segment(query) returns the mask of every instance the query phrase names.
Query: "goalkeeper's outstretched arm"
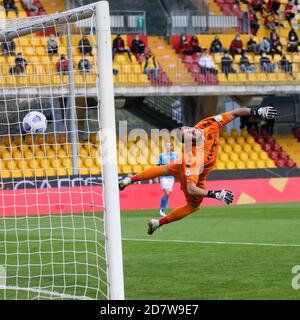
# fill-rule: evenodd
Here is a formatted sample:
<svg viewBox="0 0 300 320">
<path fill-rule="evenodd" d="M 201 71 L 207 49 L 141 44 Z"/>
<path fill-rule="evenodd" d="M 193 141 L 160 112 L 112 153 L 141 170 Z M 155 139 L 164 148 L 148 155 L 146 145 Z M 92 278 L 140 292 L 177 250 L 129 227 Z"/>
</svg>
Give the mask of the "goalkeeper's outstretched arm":
<svg viewBox="0 0 300 320">
<path fill-rule="evenodd" d="M 232 192 L 228 190 L 206 190 L 202 188 L 197 187 L 195 183 L 191 182 L 190 182 L 188 183 L 187 184 L 187 191 L 189 195 L 193 196 L 197 196 L 213 198 L 222 201 L 227 204 L 231 204 L 233 201 L 234 197 Z"/>
<path fill-rule="evenodd" d="M 238 108 L 231 111 L 229 112 L 235 117 L 250 116 L 254 116 L 258 118 L 267 119 L 274 119 L 277 115 L 277 111 L 274 107 L 270 106 L 262 107 L 254 107 L 250 108 L 248 107 Z"/>
</svg>

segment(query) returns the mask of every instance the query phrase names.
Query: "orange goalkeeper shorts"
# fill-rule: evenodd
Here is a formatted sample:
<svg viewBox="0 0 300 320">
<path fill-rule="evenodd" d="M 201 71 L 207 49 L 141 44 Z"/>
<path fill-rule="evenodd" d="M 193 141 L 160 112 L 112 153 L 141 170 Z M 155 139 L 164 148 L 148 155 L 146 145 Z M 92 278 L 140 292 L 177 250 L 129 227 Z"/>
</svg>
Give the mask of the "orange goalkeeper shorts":
<svg viewBox="0 0 300 320">
<path fill-rule="evenodd" d="M 166 165 L 166 170 L 167 174 L 174 176 L 175 178 L 179 180 L 181 184 L 181 188 L 185 196 L 186 201 L 190 206 L 194 208 L 199 207 L 204 197 L 200 196 L 192 196 L 188 194 L 187 189 L 187 184 L 182 164 L 175 163 L 170 163 Z M 202 180 L 197 182 L 197 187 L 204 189 L 205 189 L 206 185 L 205 180 Z"/>
</svg>

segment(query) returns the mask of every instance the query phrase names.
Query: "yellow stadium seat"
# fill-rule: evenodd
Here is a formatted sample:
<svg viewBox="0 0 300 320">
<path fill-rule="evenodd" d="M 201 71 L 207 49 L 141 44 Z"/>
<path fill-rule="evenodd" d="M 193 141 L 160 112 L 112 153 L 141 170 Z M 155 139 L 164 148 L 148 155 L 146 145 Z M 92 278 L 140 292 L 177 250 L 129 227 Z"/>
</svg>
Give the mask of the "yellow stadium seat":
<svg viewBox="0 0 300 320">
<path fill-rule="evenodd" d="M 245 169 L 246 167 L 245 162 L 241 161 L 238 161 L 236 164 L 236 168 L 239 169 Z"/>
<path fill-rule="evenodd" d="M 5 179 L 6 178 L 10 178 L 11 176 L 11 171 L 7 170 L 1 170 L 0 173 L 1 178 Z"/>
<path fill-rule="evenodd" d="M 85 81 L 87 85 L 90 85 L 95 86 L 97 79 L 97 77 L 95 73 L 87 73 L 89 74 L 85 74 Z"/>
<path fill-rule="evenodd" d="M 225 163 L 224 163 L 220 161 L 218 161 L 216 165 L 216 169 L 221 170 L 227 169 L 226 168 L 226 167 Z"/>
<path fill-rule="evenodd" d="M 141 172 L 143 170 L 141 165 L 133 165 L 132 168 L 132 172 L 137 173 Z"/>
<path fill-rule="evenodd" d="M 68 173 L 67 169 L 63 168 L 58 168 L 57 171 L 57 175 L 60 176 L 64 176 L 68 175 Z M 82 170 L 81 168 L 80 170 Z"/>
<path fill-rule="evenodd" d="M 273 60 L 275 62 L 279 62 L 282 58 L 280 54 L 275 54 Z"/>
<path fill-rule="evenodd" d="M 37 159 L 39 163 L 39 167 L 41 168 L 45 168 L 44 169 L 51 167 L 50 166 L 49 160 L 44 158 L 45 159 L 40 158 L 42 159 Z"/>
<path fill-rule="evenodd" d="M 88 157 L 88 151 L 84 148 L 80 147 L 79 153 L 81 157 Z"/>
<path fill-rule="evenodd" d="M 9 136 L 3 136 L 2 139 L 2 143 L 9 147 L 11 146 L 11 137 Z"/>
<path fill-rule="evenodd" d="M 263 160 L 259 160 L 255 162 L 257 163 L 256 164 L 257 168 L 265 168 L 266 166 L 265 167 L 265 162 Z"/>
<path fill-rule="evenodd" d="M 225 146 L 224 144 L 223 151 L 227 153 L 233 152 L 232 151 L 232 147 L 230 145 L 226 144 Z"/>
<path fill-rule="evenodd" d="M 42 169 L 39 168 L 34 171 L 34 175 L 37 177 L 41 177 L 45 176 L 45 171 Z"/>
<path fill-rule="evenodd" d="M 285 81 L 283 82 L 289 81 L 289 79 L 288 74 L 283 72 L 280 72 L 276 74 L 278 82 L 279 81 Z"/>
<path fill-rule="evenodd" d="M 122 63 L 121 66 L 121 72 L 124 73 L 131 74 L 132 72 L 131 65 L 128 63 Z"/>
<path fill-rule="evenodd" d="M 245 161 L 249 159 L 248 153 L 244 152 L 241 152 L 239 156 L 242 161 Z"/>
<path fill-rule="evenodd" d="M 233 147 L 233 151 L 237 153 L 240 153 L 242 150 L 242 148 L 240 144 L 235 144 Z"/>
<path fill-rule="evenodd" d="M 40 41 L 44 38 L 36 37 L 34 37 L 29 40 L 29 41 L 32 46 L 39 46 L 43 45 L 42 41 Z"/>
<path fill-rule="evenodd" d="M 45 167 L 48 169 L 45 169 L 46 176 L 56 176 L 57 174 L 57 170 L 55 169 Z"/>
<path fill-rule="evenodd" d="M 10 76 L 5 78 L 5 82 L 6 86 L 13 87 L 17 87 L 17 83 L 16 78 L 15 76 Z"/>
<path fill-rule="evenodd" d="M 92 168 L 94 164 L 94 163 L 93 159 L 89 158 L 85 158 L 87 159 L 83 159 L 84 166 L 87 168 Z"/>
<path fill-rule="evenodd" d="M 12 153 L 14 159 L 19 159 L 23 158 L 22 152 L 18 149 L 16 151 L 15 149 Z"/>
<path fill-rule="evenodd" d="M 261 151 L 259 154 L 259 158 L 263 160 L 265 160 L 269 159 L 268 155 L 265 151 Z"/>
<path fill-rule="evenodd" d="M 3 164 L 3 168 L 2 169 L 6 168 L 5 167 L 9 170 L 16 170 L 17 168 L 16 162 L 13 160 L 10 160 L 6 161 L 6 163 L 2 162 L 0 163 Z"/>
<path fill-rule="evenodd" d="M 94 159 L 94 162 L 96 166 L 101 166 L 101 158 L 98 158 Z"/>
<path fill-rule="evenodd" d="M 138 63 L 134 63 L 131 65 L 131 69 L 133 73 L 136 73 L 141 74 L 143 71 L 141 65 Z"/>
<path fill-rule="evenodd" d="M 246 140 L 248 144 L 253 145 L 255 144 L 255 142 L 254 138 L 250 136 L 251 137 L 247 137 L 247 140 Z"/>
<path fill-rule="evenodd" d="M 56 157 L 56 152 L 52 149 L 50 148 L 46 150 L 46 154 L 48 158 L 51 158 Z"/>
<path fill-rule="evenodd" d="M 227 140 L 227 144 L 231 146 L 232 148 L 235 143 L 235 139 L 231 137 L 230 136 Z"/>
<path fill-rule="evenodd" d="M 126 54 L 120 53 L 119 53 L 115 55 L 115 57 L 114 61 L 117 62 L 127 62 L 127 58 L 128 59 Z"/>
<path fill-rule="evenodd" d="M 30 42 L 28 37 L 21 37 L 19 38 L 15 41 L 17 45 L 26 47 L 29 46 L 30 46 Z"/>
<path fill-rule="evenodd" d="M 44 151 L 40 149 L 41 150 L 37 150 L 35 154 L 35 157 L 38 158 L 43 158 L 45 155 Z"/>
<path fill-rule="evenodd" d="M 254 161 L 247 161 L 246 163 L 246 167 L 249 169 L 255 169 L 256 167 L 256 165 Z"/>
<path fill-rule="evenodd" d="M 252 146 L 249 144 L 247 143 L 243 145 L 243 150 L 248 153 L 250 153 L 252 149 Z"/>
<path fill-rule="evenodd" d="M 251 154 L 250 152 L 250 159 L 256 161 L 254 160 L 258 160 L 259 157 L 257 153 L 252 152 Z"/>
<path fill-rule="evenodd" d="M 14 178 L 21 178 L 22 176 L 22 171 L 20 170 L 13 170 L 11 173 L 11 177 Z"/>
<path fill-rule="evenodd" d="M 255 73 L 249 73 L 248 76 L 248 81 L 253 82 L 257 82 L 258 80 L 257 74 Z"/>
<path fill-rule="evenodd" d="M 28 162 L 25 160 L 18 160 L 17 163 L 17 167 L 20 169 L 24 169 L 28 168 Z"/>
<path fill-rule="evenodd" d="M 222 153 L 222 155 L 221 153 L 219 157 L 222 162 L 227 162 L 229 159 L 228 154 L 224 153 Z"/>
<path fill-rule="evenodd" d="M 127 165 L 124 165 L 122 168 L 122 172 L 125 174 L 133 173 L 132 172 L 131 166 Z"/>
<path fill-rule="evenodd" d="M 228 81 L 228 79 L 226 77 L 224 73 L 218 73 L 217 78 L 218 76 L 218 81 L 221 83 L 227 83 Z"/>
<path fill-rule="evenodd" d="M 260 152 L 262 150 L 261 146 L 257 143 L 256 142 L 253 146 L 253 150 L 256 152 Z"/>
<path fill-rule="evenodd" d="M 95 175 L 100 173 L 100 168 L 94 167 L 93 167 L 89 169 L 89 174 Z"/>
<path fill-rule="evenodd" d="M 236 168 L 235 163 L 231 161 L 227 162 L 226 165 L 227 169 L 230 169 L 231 170 Z"/>
<path fill-rule="evenodd" d="M 24 11 L 19 11 L 18 19 L 19 18 L 27 18 L 28 17 L 26 12 Z"/>
<path fill-rule="evenodd" d="M 139 84 L 147 85 L 151 83 L 149 81 L 147 75 L 143 74 L 138 74 L 138 80 Z"/>
<path fill-rule="evenodd" d="M 236 153 L 231 153 L 230 155 L 230 159 L 233 161 L 237 161 L 239 158 L 238 154 Z"/>
<path fill-rule="evenodd" d="M 2 159 L 4 160 L 8 160 L 12 158 L 12 156 L 10 152 L 6 151 L 5 150 L 2 154 Z"/>
<path fill-rule="evenodd" d="M 228 73 L 228 82 L 235 83 L 233 82 L 238 82 L 237 74 L 230 73 L 229 75 Z"/>
<path fill-rule="evenodd" d="M 28 161 L 29 168 L 34 169 L 38 168 L 39 166 L 39 164 L 37 160 L 33 159 L 29 160 L 31 161 Z"/>
<path fill-rule="evenodd" d="M 72 166 L 72 162 L 71 159 L 67 158 L 66 158 L 62 160 L 62 167 L 66 168 L 67 167 L 71 167 Z"/>
<path fill-rule="evenodd" d="M 28 87 L 28 85 L 30 81 L 29 77 L 25 75 L 21 75 L 23 76 L 17 76 L 16 78 L 16 82 L 17 86 L 24 86 Z"/>
<path fill-rule="evenodd" d="M 31 46 L 27 46 L 23 48 L 23 53 L 26 57 L 26 60 L 31 61 L 30 57 L 29 56 L 35 55 L 35 51 L 33 47 Z"/>
<path fill-rule="evenodd" d="M 244 137 L 240 136 L 239 135 L 236 139 L 236 140 L 239 145 L 243 145 L 245 142 L 245 141 Z"/>
<path fill-rule="evenodd" d="M 266 167 L 271 168 L 277 167 L 276 166 L 273 160 L 270 159 L 266 161 Z"/>
<path fill-rule="evenodd" d="M 22 136 L 21 135 L 17 135 L 16 137 L 15 135 L 13 142 L 14 140 L 14 143 L 18 146 L 20 146 L 22 142 Z"/>
<path fill-rule="evenodd" d="M 36 55 L 39 56 L 43 56 L 47 54 L 44 46 L 37 46 L 36 48 L 35 46 Z"/>
<path fill-rule="evenodd" d="M 275 73 L 268 73 L 267 76 L 267 80 L 271 82 L 276 82 L 277 81 L 277 77 Z"/>
<path fill-rule="evenodd" d="M 138 78 L 139 79 L 137 74 L 128 74 L 128 79 L 127 77 L 128 81 L 128 84 L 137 85 L 139 84 Z"/>
<path fill-rule="evenodd" d="M 226 141 L 223 137 L 220 137 L 219 140 L 220 145 L 224 145 Z"/>
<path fill-rule="evenodd" d="M 57 168 L 61 167 L 61 164 L 59 159 L 55 158 L 53 160 L 52 158 L 50 162 L 51 164 L 52 169 L 53 168 Z"/>
<path fill-rule="evenodd" d="M 79 171 L 81 175 L 88 175 L 89 174 L 89 170 L 86 168 L 80 168 Z"/>
<path fill-rule="evenodd" d="M 247 82 L 247 75 L 244 73 L 239 73 L 237 74 L 238 80 L 238 82 L 242 82 L 243 83 Z"/>
</svg>

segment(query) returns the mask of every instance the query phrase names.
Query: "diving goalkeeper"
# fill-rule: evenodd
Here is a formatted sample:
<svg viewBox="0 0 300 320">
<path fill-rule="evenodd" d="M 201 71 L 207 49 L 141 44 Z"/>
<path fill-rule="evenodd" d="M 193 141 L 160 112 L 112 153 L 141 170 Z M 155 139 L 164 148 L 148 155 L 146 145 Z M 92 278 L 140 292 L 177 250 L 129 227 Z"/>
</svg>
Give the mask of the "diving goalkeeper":
<svg viewBox="0 0 300 320">
<path fill-rule="evenodd" d="M 150 235 L 161 226 L 181 219 L 198 210 L 204 197 L 213 198 L 222 201 L 226 204 L 232 204 L 234 196 L 232 192 L 226 189 L 216 190 L 206 190 L 206 181 L 207 177 L 214 167 L 216 163 L 218 155 L 219 135 L 221 128 L 233 120 L 237 117 L 248 116 L 253 116 L 264 119 L 274 119 L 278 113 L 274 107 L 267 106 L 265 107 L 256 107 L 250 108 L 246 107 L 240 108 L 201 120 L 195 127 L 188 127 L 184 126 L 179 129 L 179 138 L 184 144 L 184 151 L 181 159 L 171 162 L 164 166 L 156 166 L 142 172 L 131 177 L 126 177 L 119 182 L 119 189 L 122 190 L 130 184 L 139 181 L 151 179 L 158 177 L 172 175 L 180 181 L 182 190 L 185 196 L 186 204 L 173 210 L 167 215 L 159 219 L 151 219 L 147 221 L 148 227 L 148 234 Z M 190 144 L 191 148 L 185 148 L 186 144 Z"/>
</svg>

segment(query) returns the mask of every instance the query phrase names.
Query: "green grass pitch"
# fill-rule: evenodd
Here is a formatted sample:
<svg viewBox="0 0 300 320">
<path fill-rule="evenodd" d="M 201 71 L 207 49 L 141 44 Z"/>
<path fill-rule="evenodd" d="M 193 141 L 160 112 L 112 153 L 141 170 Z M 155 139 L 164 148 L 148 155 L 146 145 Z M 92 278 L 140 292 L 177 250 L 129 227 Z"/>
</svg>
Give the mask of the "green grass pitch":
<svg viewBox="0 0 300 320">
<path fill-rule="evenodd" d="M 122 212 L 122 224 L 125 288 L 126 299 L 240 299 L 300 299 L 300 289 L 296 290 L 292 288 L 292 280 L 295 275 L 292 271 L 293 266 L 300 265 L 300 203 L 283 203 L 281 204 L 224 206 L 216 207 L 206 207 L 182 220 L 162 227 L 151 236 L 147 235 L 146 219 L 157 216 L 157 211 L 150 210 L 138 211 Z M 28 272 L 28 265 L 32 265 L 30 287 L 38 286 L 39 277 L 33 277 L 40 272 L 39 264 L 43 262 L 43 283 L 53 283 L 52 273 L 57 274 L 55 280 L 55 291 L 62 292 L 64 287 L 66 293 L 79 295 L 87 293 L 92 296 L 98 284 L 97 277 L 101 276 L 94 266 L 98 257 L 92 253 L 97 249 L 93 242 L 99 237 L 92 231 L 93 218 L 86 214 L 86 226 L 91 231 L 84 233 L 80 227 L 84 216 L 80 215 L 76 218 L 66 215 L 62 217 L 40 218 L 31 218 L 29 223 L 22 219 L 18 223 L 18 232 L 13 231 L 12 221 L 7 219 L 0 220 L 0 230 L 12 228 L 5 236 L 0 235 L 0 265 L 5 264 L 3 252 L 9 253 L 7 260 L 10 284 L 16 284 L 14 275 L 17 271 L 19 276 L 17 283 L 20 287 L 29 285 L 22 277 L 22 273 Z M 45 238 L 53 238 L 52 245 L 57 253 L 51 257 L 51 244 L 46 241 L 41 244 L 33 240 L 39 238 L 42 232 Z M 19 252 L 25 253 L 16 257 L 13 251 L 18 249 L 13 242 L 19 240 Z M 20 264 L 27 265 L 23 270 L 16 270 L 13 266 L 18 260 Z M 23 298 L 35 298 L 35 293 L 24 293 Z M 6 294 L 5 298 L 13 298 L 17 295 L 13 291 Z M 29 259 L 26 253 L 35 249 L 35 253 Z M 75 282 L 79 285 L 75 292 L 71 284 Z M 62 229 L 65 240 L 64 246 L 60 240 L 62 236 Z M 86 292 L 84 288 L 86 281 L 90 291 Z M 5 297 L 0 289 L 0 299 Z M 84 237 L 89 240 L 87 244 L 83 242 Z M 73 272 L 79 274 L 74 280 Z M 51 259 L 55 261 L 54 265 L 50 263 Z M 88 271 L 89 277 L 83 276 Z M 65 271 L 69 276 L 63 277 Z M 74 264 L 74 259 L 80 263 Z M 30 232 L 25 231 L 29 226 Z M 28 245 L 28 239 L 32 240 Z"/>
</svg>

